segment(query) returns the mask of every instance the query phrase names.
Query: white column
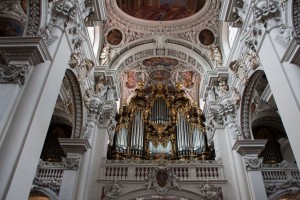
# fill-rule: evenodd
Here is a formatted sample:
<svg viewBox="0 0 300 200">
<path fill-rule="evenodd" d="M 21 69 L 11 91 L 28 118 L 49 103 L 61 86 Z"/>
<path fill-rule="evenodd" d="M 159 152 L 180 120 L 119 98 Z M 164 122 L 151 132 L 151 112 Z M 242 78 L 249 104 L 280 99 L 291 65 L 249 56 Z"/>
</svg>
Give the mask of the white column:
<svg viewBox="0 0 300 200">
<path fill-rule="evenodd" d="M 249 171 L 247 174 L 248 179 L 250 184 L 249 185 L 251 193 L 251 199 L 256 200 L 268 200 L 263 179 L 261 171 Z"/>
<path fill-rule="evenodd" d="M 83 199 L 88 200 L 99 199 L 101 192 L 100 183 L 97 182 L 100 177 L 101 169 L 101 165 L 104 157 L 106 157 L 109 138 L 107 131 L 107 127 L 99 127 L 97 122 L 95 120 L 95 124 L 92 135 L 89 139 L 91 145 L 91 149 L 84 154 L 82 158 L 81 165 L 79 173 L 79 177 L 77 177 L 81 180 L 77 183 L 75 197 L 76 200 L 81 200 Z"/>
<path fill-rule="evenodd" d="M 64 170 L 63 178 L 62 181 L 59 194 L 58 200 L 70 200 L 74 199 L 74 195 L 73 197 L 77 176 L 77 170 L 67 169 L 69 170 Z"/>
<path fill-rule="evenodd" d="M 300 139 L 299 129 L 297 125 L 300 121 L 300 93 L 299 86 L 300 68 L 292 64 L 285 63 L 281 63 L 280 59 L 277 53 L 269 34 L 267 34 L 261 47 L 258 53 L 264 70 L 267 77 L 282 120 L 285 130 L 287 134 L 296 159 L 297 163 L 300 163 L 300 145 L 297 143 Z"/>
<path fill-rule="evenodd" d="M 241 167 L 239 168 L 247 172 L 246 173 L 246 178 L 243 177 L 247 183 L 250 192 L 248 196 L 248 199 L 255 200 L 267 200 L 267 195 L 266 193 L 262 175 L 261 171 L 260 171 L 262 163 L 262 158 L 258 158 L 258 156 L 264 148 L 267 141 L 266 139 L 257 139 L 255 140 L 236 140 L 233 149 L 242 156 L 243 156 L 243 162 Z"/>
<path fill-rule="evenodd" d="M 90 170 L 89 168 L 90 174 L 87 181 L 84 199 L 89 200 L 93 200 L 99 198 L 99 197 L 101 193 L 98 181 L 100 177 L 100 172 L 101 168 L 100 167 L 104 158 L 106 158 L 107 150 L 108 143 L 109 139 L 107 131 L 107 127 L 100 127 L 96 133 L 95 131 L 95 135 L 93 143 L 93 147 L 91 157 Z"/>
<path fill-rule="evenodd" d="M 65 71 L 68 64 L 70 53 L 68 41 L 65 35 L 59 37 L 56 45 L 56 50 L 50 53 L 53 55 L 53 62 L 48 61 L 42 64 L 39 64 L 35 66 L 25 88 L 22 96 L 16 110 L 16 114 L 12 118 L 10 126 L 9 126 L 0 151 L 0 160 L 2 160 L 0 171 L 0 195 L 1 199 L 23 199 L 29 195 L 36 168 L 44 142 L 50 121 L 60 88 Z"/>
<path fill-rule="evenodd" d="M 226 194 L 223 195 L 227 199 L 241 199 L 246 200 L 250 199 L 249 190 L 245 179 L 246 179 L 241 158 L 241 156 L 232 151 L 232 146 L 230 140 L 230 135 L 226 133 L 227 131 L 223 128 L 216 128 L 213 138 L 216 155 L 216 159 L 222 158 L 222 164 L 224 167 L 224 175 L 227 182 L 225 188 Z"/>
<path fill-rule="evenodd" d="M 81 167 L 85 164 L 83 163 L 82 162 L 81 155 L 91 148 L 89 141 L 87 139 L 63 138 L 59 138 L 59 141 L 62 148 L 67 156 L 67 157 L 62 159 L 66 168 L 64 171 L 63 177 L 60 190 L 58 199 L 61 200 L 72 200 L 78 197 L 75 195 L 76 189 L 77 191 L 76 186 L 77 180 L 81 180 L 78 177 L 78 169 L 83 168 Z"/>
</svg>

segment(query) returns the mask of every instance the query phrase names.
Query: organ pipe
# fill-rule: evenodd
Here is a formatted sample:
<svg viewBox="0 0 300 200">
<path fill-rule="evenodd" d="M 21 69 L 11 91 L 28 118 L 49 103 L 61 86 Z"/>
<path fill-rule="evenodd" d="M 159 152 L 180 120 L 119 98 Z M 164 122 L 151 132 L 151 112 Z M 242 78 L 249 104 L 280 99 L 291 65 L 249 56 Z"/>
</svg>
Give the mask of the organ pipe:
<svg viewBox="0 0 300 200">
<path fill-rule="evenodd" d="M 124 149 L 128 148 L 128 153 L 131 148 L 131 156 L 147 158 L 147 155 L 152 156 L 157 153 L 167 154 L 169 156 L 177 151 L 177 156 L 195 156 L 191 152 L 196 152 L 197 155 L 202 153 L 206 146 L 206 135 L 204 131 L 202 120 L 202 111 L 197 107 L 191 105 L 190 100 L 185 97 L 185 93 L 181 90 L 176 92 L 169 93 L 165 86 L 160 85 L 153 87 L 152 93 L 146 93 L 142 86 L 136 89 L 136 96 L 133 97 L 128 107 L 127 112 L 120 114 L 122 119 L 118 121 L 119 123 L 118 134 L 116 134 L 115 145 L 120 149 Z M 152 153 L 149 152 L 149 147 L 152 151 Z M 172 147 L 172 152 L 170 151 L 170 147 Z M 127 126 L 123 126 L 124 122 Z M 125 127 L 131 127 L 129 129 Z"/>
</svg>

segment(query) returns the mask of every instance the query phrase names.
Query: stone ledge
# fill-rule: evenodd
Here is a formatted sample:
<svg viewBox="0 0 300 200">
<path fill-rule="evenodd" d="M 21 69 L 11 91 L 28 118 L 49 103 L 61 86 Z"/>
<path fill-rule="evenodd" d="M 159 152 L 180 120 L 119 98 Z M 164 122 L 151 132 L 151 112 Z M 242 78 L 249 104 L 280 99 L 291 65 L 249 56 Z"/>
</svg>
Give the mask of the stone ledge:
<svg viewBox="0 0 300 200">
<path fill-rule="evenodd" d="M 37 65 L 37 64 L 45 62 L 47 60 L 51 60 L 51 57 L 49 53 L 46 45 L 42 37 L 38 36 L 34 36 L 36 37 L 0 37 L 0 53 L 4 60 L 8 63 L 12 61 L 28 61 L 30 65 Z"/>
<path fill-rule="evenodd" d="M 233 146 L 232 150 L 235 150 L 240 154 L 244 156 L 247 155 L 256 155 L 258 156 L 264 148 L 266 143 L 267 143 L 267 139 L 256 139 L 254 140 L 236 140 L 235 144 Z"/>
<path fill-rule="evenodd" d="M 58 138 L 60 144 L 62 148 L 66 154 L 81 154 L 87 151 L 87 149 L 90 149 L 91 147 L 88 140 L 86 139 L 80 139 L 74 138 L 76 139 L 66 138 Z"/>
</svg>

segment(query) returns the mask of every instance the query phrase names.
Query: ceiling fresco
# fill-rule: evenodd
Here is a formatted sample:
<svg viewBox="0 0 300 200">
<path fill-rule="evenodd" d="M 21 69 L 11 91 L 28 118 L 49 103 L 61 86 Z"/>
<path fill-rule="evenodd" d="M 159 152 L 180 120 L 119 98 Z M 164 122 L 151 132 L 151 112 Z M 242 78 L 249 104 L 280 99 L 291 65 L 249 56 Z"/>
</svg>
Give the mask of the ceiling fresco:
<svg viewBox="0 0 300 200">
<path fill-rule="evenodd" d="M 133 91 L 138 87 L 138 82 L 143 82 L 146 89 L 146 91 L 148 87 L 150 93 L 152 85 L 159 83 L 162 83 L 163 85 L 167 85 L 169 90 L 176 90 L 176 85 L 179 83 L 186 92 L 187 96 L 194 102 L 197 102 L 199 94 L 199 86 L 201 82 L 201 77 L 199 73 L 195 71 L 190 67 L 184 67 L 182 63 L 181 63 L 175 59 L 167 58 L 154 57 L 152 58 L 143 60 L 140 66 L 136 66 L 133 68 L 128 68 L 123 71 L 121 77 L 120 81 L 122 88 L 122 101 L 126 101 L 128 103 L 134 93 Z M 166 65 L 161 65 L 163 63 Z"/>
<path fill-rule="evenodd" d="M 171 66 L 171 65 L 173 66 L 178 65 L 179 62 L 175 59 L 170 58 L 166 57 L 151 57 L 153 58 L 146 59 L 142 61 L 142 64 L 148 67 L 153 67 L 158 65 L 167 66 Z"/>
<path fill-rule="evenodd" d="M 120 9 L 126 13 L 134 17 L 147 20 L 158 21 L 165 21 L 176 20 L 184 18 L 191 16 L 201 10 L 205 4 L 205 0 L 133 0 L 117 0 L 117 3 Z"/>
</svg>

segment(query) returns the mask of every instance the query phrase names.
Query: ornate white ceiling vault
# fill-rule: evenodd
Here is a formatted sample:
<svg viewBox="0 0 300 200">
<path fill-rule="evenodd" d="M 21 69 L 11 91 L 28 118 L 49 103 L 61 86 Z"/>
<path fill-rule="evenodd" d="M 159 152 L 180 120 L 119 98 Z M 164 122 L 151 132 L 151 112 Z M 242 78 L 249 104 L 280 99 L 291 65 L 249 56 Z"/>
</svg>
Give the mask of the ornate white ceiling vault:
<svg viewBox="0 0 300 200">
<path fill-rule="evenodd" d="M 115 77 L 119 86 L 119 96 L 122 102 L 129 101 L 132 93 L 140 81 L 145 82 L 146 87 L 158 82 L 174 87 L 177 83 L 181 83 L 186 92 L 188 97 L 195 103 L 199 104 L 199 98 L 204 95 L 204 87 L 208 82 L 208 76 L 212 75 L 217 76 L 216 68 L 222 68 L 222 56 L 220 44 L 219 31 L 220 24 L 218 18 L 220 4 L 217 0 L 211 1 L 206 1 L 200 10 L 191 16 L 177 20 L 167 21 L 155 21 L 136 18 L 127 14 L 120 9 L 116 1 L 106 0 L 107 16 L 107 20 L 104 26 L 104 46 L 100 58 L 101 69 L 111 73 L 115 73 Z"/>
</svg>

